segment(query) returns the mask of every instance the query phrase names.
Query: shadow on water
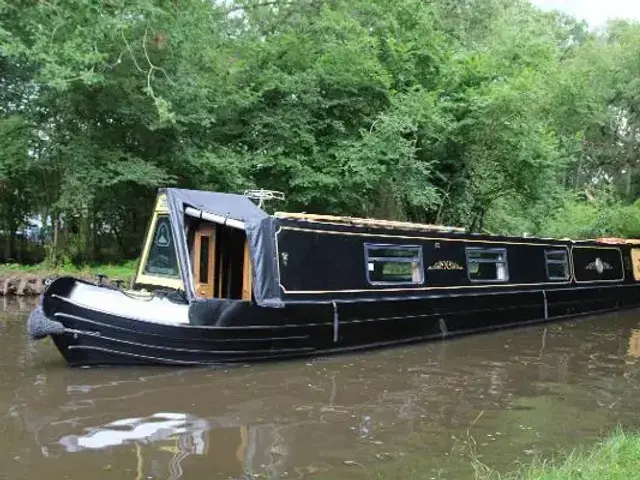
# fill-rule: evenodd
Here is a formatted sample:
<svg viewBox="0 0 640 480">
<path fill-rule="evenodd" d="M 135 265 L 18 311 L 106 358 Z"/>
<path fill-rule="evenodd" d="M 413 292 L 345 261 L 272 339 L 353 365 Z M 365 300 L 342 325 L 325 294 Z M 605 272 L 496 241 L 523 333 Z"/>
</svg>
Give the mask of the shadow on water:
<svg viewBox="0 0 640 480">
<path fill-rule="evenodd" d="M 3 431 L 0 461 L 5 478 L 128 478 L 132 479 L 237 478 L 420 478 L 472 478 L 469 452 L 490 466 L 506 470 L 535 453 L 544 454 L 596 438 L 620 424 L 635 428 L 640 400 L 640 316 L 638 312 L 609 315 L 580 321 L 474 336 L 453 341 L 378 351 L 365 354 L 229 369 L 72 369 L 65 366 L 50 342 L 30 343 L 24 330 L 26 308 L 7 309 L 0 317 L 0 425 Z"/>
</svg>

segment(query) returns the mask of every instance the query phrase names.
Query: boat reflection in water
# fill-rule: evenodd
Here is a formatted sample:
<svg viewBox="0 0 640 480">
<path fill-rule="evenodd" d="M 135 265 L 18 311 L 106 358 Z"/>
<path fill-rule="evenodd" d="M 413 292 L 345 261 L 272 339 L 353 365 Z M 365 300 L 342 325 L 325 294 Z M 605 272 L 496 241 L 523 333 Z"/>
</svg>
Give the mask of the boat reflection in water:
<svg viewBox="0 0 640 480">
<path fill-rule="evenodd" d="M 88 449 L 98 449 L 140 441 L 147 443 L 161 442 L 177 438 L 178 442 L 181 446 L 189 446 L 189 453 L 202 454 L 206 453 L 206 441 L 203 435 L 209 430 L 210 426 L 206 420 L 192 417 L 187 414 L 177 413 L 157 413 L 145 418 L 128 418 L 111 422 L 104 425 L 85 429 L 87 433 L 80 435 L 68 435 L 61 438 L 59 442 L 67 452 L 76 452 Z"/>
<path fill-rule="evenodd" d="M 212 396 L 211 376 L 203 372 L 177 372 L 173 374 L 163 373 L 136 378 L 122 371 L 107 372 L 98 379 L 81 384 L 73 383 L 63 384 L 61 388 L 46 388 L 36 393 L 34 384 L 20 390 L 19 397 L 39 397 L 37 404 L 41 407 L 39 412 L 32 405 L 17 413 L 36 438 L 44 457 L 63 457 L 68 454 L 85 455 L 94 452 L 122 458 L 117 464 L 131 464 L 134 450 L 137 478 L 183 478 L 183 462 L 189 457 L 189 473 L 210 470 L 209 477 L 224 474 L 224 478 L 244 478 L 258 473 L 278 476 L 284 471 L 286 458 L 289 450 L 276 424 L 259 421 L 264 410 L 262 402 L 248 400 L 246 395 L 240 395 L 245 401 L 227 408 L 218 404 Z M 193 412 L 209 412 L 213 415 L 208 418 Z M 204 379 L 208 383 L 196 383 L 193 379 Z M 215 415 L 221 410 L 228 410 L 227 414 Z M 150 406 L 158 411 L 147 414 Z M 194 463 L 194 457 L 200 458 Z"/>
<path fill-rule="evenodd" d="M 209 422 L 203 419 L 180 413 L 157 413 L 145 418 L 128 418 L 114 421 L 104 425 L 85 429 L 86 433 L 79 435 L 66 435 L 59 439 L 58 443 L 63 446 L 66 452 L 77 452 L 85 450 L 93 450 L 135 443 L 139 469 L 144 465 L 143 445 L 157 444 L 156 450 L 168 452 L 172 455 L 169 465 L 169 478 L 174 479 L 181 478 L 183 471 L 181 464 L 182 460 L 190 455 L 204 455 L 207 451 L 207 440 L 206 435 L 210 427 Z M 138 471 L 138 475 L 145 475 L 145 471 Z M 161 472 L 152 472 L 158 474 Z"/>
<path fill-rule="evenodd" d="M 210 430 L 222 427 L 205 419 L 184 413 L 157 413 L 143 418 L 125 418 L 97 426 L 85 428 L 83 434 L 72 434 L 61 437 L 57 442 L 67 453 L 71 453 L 132 445 L 136 448 L 138 476 L 142 478 L 150 476 L 164 478 L 167 472 L 162 470 L 167 466 L 170 479 L 182 478 L 183 472 L 182 461 L 191 455 L 205 455 L 209 454 Z M 226 452 L 216 444 L 216 455 L 225 455 L 228 459 L 235 457 L 245 475 L 249 475 L 267 470 L 272 474 L 278 474 L 277 468 L 281 461 L 273 461 L 275 457 L 266 458 L 260 453 L 269 452 L 283 453 L 288 450 L 281 445 L 282 437 L 276 434 L 276 429 L 270 425 L 251 427 L 241 425 L 234 427 L 226 426 L 226 430 L 235 430 L 235 441 L 227 444 Z"/>
</svg>

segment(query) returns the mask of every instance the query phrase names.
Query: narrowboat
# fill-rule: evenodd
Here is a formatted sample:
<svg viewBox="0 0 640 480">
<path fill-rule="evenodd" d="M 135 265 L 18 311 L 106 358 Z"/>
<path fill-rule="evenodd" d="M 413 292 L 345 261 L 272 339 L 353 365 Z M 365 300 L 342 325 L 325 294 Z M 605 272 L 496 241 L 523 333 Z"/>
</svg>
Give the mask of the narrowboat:
<svg viewBox="0 0 640 480">
<path fill-rule="evenodd" d="M 300 213 L 265 213 L 260 195 L 234 194 L 168 188 L 159 190 L 134 280 L 126 289 L 101 280 L 89 282 L 71 277 L 60 277 L 48 285 L 28 319 L 28 329 L 33 340 L 50 336 L 67 363 L 75 366 L 141 364 L 188 365 L 244 363 L 320 355 L 453 337 L 458 335 L 543 322 L 640 306 L 640 241 L 607 238 L 583 240 L 510 237 L 470 233 L 461 228 L 383 220 Z"/>
</svg>

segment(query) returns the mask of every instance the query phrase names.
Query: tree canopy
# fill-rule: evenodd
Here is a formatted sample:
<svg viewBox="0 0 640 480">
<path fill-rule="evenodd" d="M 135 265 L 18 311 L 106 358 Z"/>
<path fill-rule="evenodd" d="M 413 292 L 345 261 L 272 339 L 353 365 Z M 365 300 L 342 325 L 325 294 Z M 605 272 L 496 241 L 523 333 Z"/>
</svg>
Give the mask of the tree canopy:
<svg viewBox="0 0 640 480">
<path fill-rule="evenodd" d="M 46 0 L 0 0 L 0 231 L 4 237 L 4 261 L 17 257 L 15 239 L 29 224 L 40 223 L 49 261 L 130 258 L 136 256 L 157 187 L 174 186 L 232 192 L 256 187 L 284 191 L 287 199 L 277 208 L 452 224 L 494 233 L 584 237 L 600 235 L 640 236 L 640 151 L 640 24 L 617 21 L 596 32 L 569 16 L 539 11 L 526 0 L 229 0 L 221 3 L 198 0 Z"/>
</svg>

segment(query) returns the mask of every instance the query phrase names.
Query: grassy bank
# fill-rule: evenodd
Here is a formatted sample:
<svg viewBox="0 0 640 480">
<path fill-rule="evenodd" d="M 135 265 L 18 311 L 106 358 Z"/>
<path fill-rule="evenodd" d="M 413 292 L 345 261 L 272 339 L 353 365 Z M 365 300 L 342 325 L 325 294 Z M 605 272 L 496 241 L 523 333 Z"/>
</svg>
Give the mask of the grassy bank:
<svg viewBox="0 0 640 480">
<path fill-rule="evenodd" d="M 425 450 L 409 448 L 400 452 L 390 452 L 382 456 L 380 461 L 353 461 L 349 463 L 354 470 L 353 478 L 385 480 L 437 480 L 454 479 L 477 480 L 640 480 L 640 432 L 627 432 L 616 430 L 601 441 L 586 444 L 567 453 L 560 452 L 551 457 L 542 455 L 532 460 L 528 457 L 514 468 L 505 467 L 515 453 L 511 448 L 504 452 L 507 458 L 497 460 L 501 466 L 499 471 L 484 464 L 481 457 L 476 450 L 475 443 L 462 442 L 458 444 L 446 455 L 437 457 Z M 317 474 L 317 480 L 332 480 L 339 478 L 333 471 Z"/>
<path fill-rule="evenodd" d="M 107 275 L 110 280 L 121 280 L 128 282 L 132 279 L 135 273 L 135 261 L 130 261 L 119 264 L 101 264 L 78 266 L 68 264 L 63 266 L 53 267 L 42 264 L 32 265 L 6 264 L 0 265 L 0 279 L 4 279 L 15 277 L 35 276 L 41 278 L 69 275 L 93 280 L 96 274 L 101 273 Z"/>
<path fill-rule="evenodd" d="M 507 474 L 500 474 L 479 463 L 474 463 L 476 470 L 476 480 L 625 480 L 640 479 L 640 434 L 617 431 L 605 440 L 589 447 L 578 449 L 566 455 L 562 455 L 550 460 L 538 460 L 531 464 L 522 467 L 517 471 Z"/>
</svg>

